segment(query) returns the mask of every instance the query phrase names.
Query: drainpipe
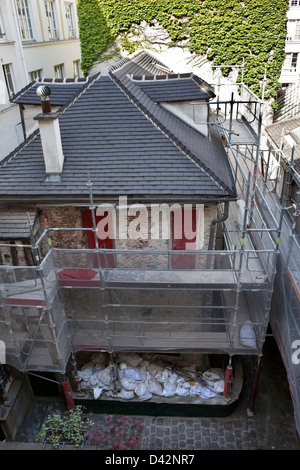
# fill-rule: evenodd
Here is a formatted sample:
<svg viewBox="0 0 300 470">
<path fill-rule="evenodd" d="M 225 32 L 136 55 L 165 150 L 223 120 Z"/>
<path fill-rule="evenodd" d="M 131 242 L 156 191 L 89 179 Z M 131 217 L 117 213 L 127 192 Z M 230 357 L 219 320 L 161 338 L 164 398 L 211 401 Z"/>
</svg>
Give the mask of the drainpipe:
<svg viewBox="0 0 300 470">
<path fill-rule="evenodd" d="M 228 218 L 229 212 L 229 201 L 226 201 L 225 203 L 224 212 L 222 216 L 213 220 L 211 224 L 210 234 L 208 250 L 210 251 L 213 250 L 213 246 L 214 238 L 216 227 L 217 224 L 224 221 Z"/>
</svg>

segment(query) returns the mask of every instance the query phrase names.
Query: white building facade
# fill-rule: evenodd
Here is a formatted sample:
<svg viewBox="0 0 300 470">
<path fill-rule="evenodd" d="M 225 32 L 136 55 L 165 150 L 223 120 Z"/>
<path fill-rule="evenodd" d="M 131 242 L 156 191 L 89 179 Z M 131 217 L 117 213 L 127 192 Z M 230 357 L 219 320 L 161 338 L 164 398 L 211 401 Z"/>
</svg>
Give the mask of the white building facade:
<svg viewBox="0 0 300 470">
<path fill-rule="evenodd" d="M 31 81 L 40 78 L 56 78 L 61 79 L 82 77 L 80 64 L 81 56 L 77 15 L 76 0 L 0 0 L 0 58 L 1 62 L 0 71 L 0 161 L 24 140 L 23 129 L 18 106 L 10 103 L 10 98 Z"/>
<path fill-rule="evenodd" d="M 289 5 L 289 9 L 287 13 L 287 33 L 285 49 L 285 60 L 279 81 L 285 86 L 292 84 L 298 84 L 300 81 L 300 0 L 290 0 Z"/>
</svg>

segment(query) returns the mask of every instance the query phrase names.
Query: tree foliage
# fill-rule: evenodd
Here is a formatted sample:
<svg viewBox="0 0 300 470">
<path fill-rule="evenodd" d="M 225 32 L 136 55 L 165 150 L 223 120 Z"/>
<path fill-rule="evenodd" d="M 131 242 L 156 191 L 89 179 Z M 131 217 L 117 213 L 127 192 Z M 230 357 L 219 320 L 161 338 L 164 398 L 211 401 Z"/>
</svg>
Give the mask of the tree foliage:
<svg viewBox="0 0 300 470">
<path fill-rule="evenodd" d="M 244 59 L 245 66 L 244 73 L 244 83 L 259 95 L 261 88 L 261 81 L 267 68 L 267 82 L 265 98 L 275 96 L 279 85 L 278 81 L 284 58 L 288 0 L 137 0 L 78 0 L 80 26 L 82 41 L 82 52 L 85 71 L 96 55 L 101 53 L 109 42 L 120 34 L 126 34 L 133 24 L 139 24 L 144 20 L 151 24 L 156 19 L 168 32 L 174 45 L 184 42 L 185 46 L 196 56 L 204 56 L 215 65 L 241 65 Z M 127 38 L 128 49 L 132 51 L 133 46 Z"/>
</svg>

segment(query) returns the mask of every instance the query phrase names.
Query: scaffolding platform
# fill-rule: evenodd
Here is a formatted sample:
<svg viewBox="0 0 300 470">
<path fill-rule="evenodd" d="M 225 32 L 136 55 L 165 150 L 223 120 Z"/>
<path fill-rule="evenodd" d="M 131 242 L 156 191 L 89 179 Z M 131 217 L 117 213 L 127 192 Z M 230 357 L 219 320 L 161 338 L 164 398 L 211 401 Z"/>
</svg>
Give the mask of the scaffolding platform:
<svg viewBox="0 0 300 470">
<path fill-rule="evenodd" d="M 55 295 L 58 289 L 58 286 L 55 279 L 54 272 L 52 276 L 42 281 L 39 279 L 31 279 L 17 282 L 13 282 L 9 284 L 3 285 L 3 289 L 0 292 L 2 299 L 4 303 L 11 306 L 38 307 L 45 307 L 47 304 L 47 299 L 51 301 Z"/>
</svg>

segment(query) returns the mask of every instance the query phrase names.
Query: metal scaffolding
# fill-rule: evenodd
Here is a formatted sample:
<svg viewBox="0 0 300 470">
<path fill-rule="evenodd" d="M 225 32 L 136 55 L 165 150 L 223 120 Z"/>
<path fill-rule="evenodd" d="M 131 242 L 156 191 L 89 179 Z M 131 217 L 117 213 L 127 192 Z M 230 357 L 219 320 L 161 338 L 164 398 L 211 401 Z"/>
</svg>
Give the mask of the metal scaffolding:
<svg viewBox="0 0 300 470">
<path fill-rule="evenodd" d="M 158 352 L 176 352 L 237 355 L 244 354 L 261 356 L 269 319 L 283 217 L 275 218 L 262 187 L 258 168 L 260 152 L 261 101 L 245 94 L 245 87 L 239 85 L 243 93 L 224 102 L 217 100 L 211 104 L 215 117 L 211 124 L 219 128 L 226 141 L 227 150 L 239 196 L 245 203 L 244 217 L 241 229 L 237 227 L 238 205 L 234 201 L 229 203 L 228 217 L 222 223 L 222 249 L 175 251 L 178 258 L 193 254 L 197 265 L 192 269 L 172 269 L 170 261 L 175 252 L 171 250 L 132 250 L 99 248 L 93 198 L 92 184 L 88 182 L 93 228 L 79 228 L 46 227 L 36 240 L 31 226 L 31 244 L 25 247 L 32 249 L 36 265 L 32 266 L 0 266 L 1 289 L 0 294 L 0 333 L 6 345 L 7 361 L 22 371 L 42 370 L 65 373 L 69 358 L 80 350 L 102 350 L 112 354 L 119 351 Z M 88 229 L 95 235 L 95 249 L 54 248 L 51 241 L 55 233 L 79 231 L 84 235 Z M 246 344 L 240 334 L 247 324 L 255 334 L 251 345 Z M 219 213 L 224 213 L 220 204 Z M 109 265 L 113 257 L 114 266 Z"/>
</svg>

